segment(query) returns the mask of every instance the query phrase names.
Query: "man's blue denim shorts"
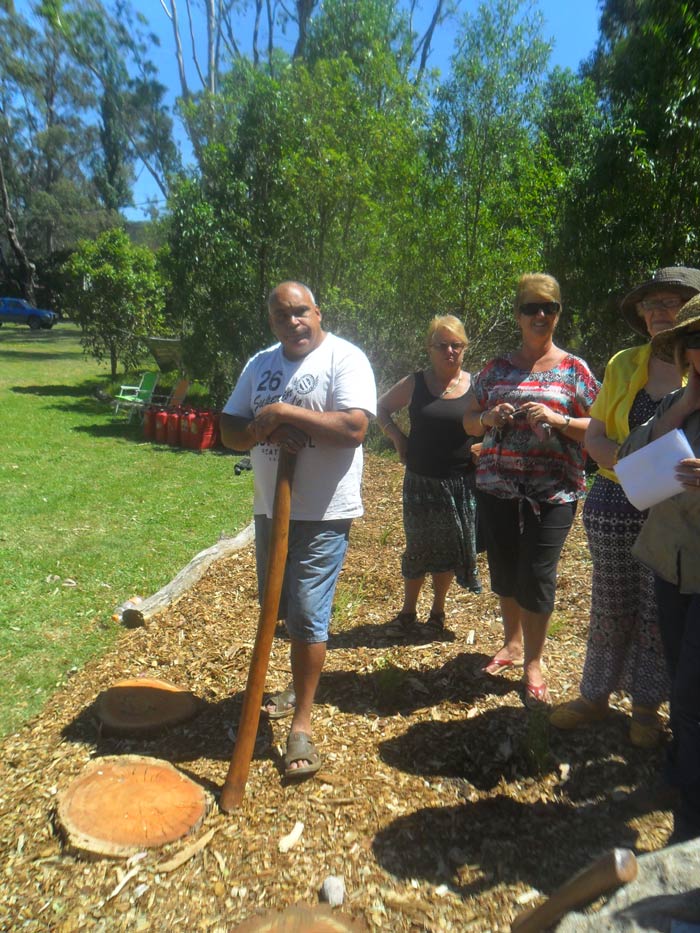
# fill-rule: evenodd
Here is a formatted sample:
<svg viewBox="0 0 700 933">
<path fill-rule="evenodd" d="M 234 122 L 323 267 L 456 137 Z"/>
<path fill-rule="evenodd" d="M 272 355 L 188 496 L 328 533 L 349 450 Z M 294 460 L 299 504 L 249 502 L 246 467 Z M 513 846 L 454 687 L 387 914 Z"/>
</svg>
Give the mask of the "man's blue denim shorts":
<svg viewBox="0 0 700 933">
<path fill-rule="evenodd" d="M 327 642 L 334 592 L 347 549 L 351 523 L 351 519 L 336 521 L 290 521 L 288 555 L 278 617 L 284 620 L 291 639 L 309 644 Z M 263 515 L 255 515 L 256 558 L 259 598 L 261 602 L 263 592 L 270 538 L 271 520 Z"/>
</svg>

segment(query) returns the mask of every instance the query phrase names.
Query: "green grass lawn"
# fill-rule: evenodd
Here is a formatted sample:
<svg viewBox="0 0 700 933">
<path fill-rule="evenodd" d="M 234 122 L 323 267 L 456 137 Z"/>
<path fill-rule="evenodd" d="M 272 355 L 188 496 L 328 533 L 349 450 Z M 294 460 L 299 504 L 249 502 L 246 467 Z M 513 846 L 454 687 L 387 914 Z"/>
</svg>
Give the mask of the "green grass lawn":
<svg viewBox="0 0 700 933">
<path fill-rule="evenodd" d="M 251 520 L 252 474 L 233 475 L 236 457 L 220 451 L 196 452 L 160 446 L 143 440 L 141 426 L 97 400 L 93 393 L 108 384 L 108 368 L 83 355 L 76 326 L 60 323 L 51 331 L 30 332 L 27 328 L 4 326 L 0 331 L 1 464 L 4 475 L 0 530 L 0 683 L 0 734 L 6 734 L 34 713 L 70 671 L 110 645 L 120 627 L 110 619 L 114 607 L 135 593 L 147 597 L 169 581 L 197 552 L 215 543 L 222 532 L 232 535 Z"/>
</svg>

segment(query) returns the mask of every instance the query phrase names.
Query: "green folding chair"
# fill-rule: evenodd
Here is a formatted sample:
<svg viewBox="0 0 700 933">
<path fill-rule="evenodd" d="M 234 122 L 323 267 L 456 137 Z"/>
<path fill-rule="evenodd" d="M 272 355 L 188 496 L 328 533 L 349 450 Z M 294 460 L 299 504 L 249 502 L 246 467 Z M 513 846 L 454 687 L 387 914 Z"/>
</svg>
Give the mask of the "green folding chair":
<svg viewBox="0 0 700 933">
<path fill-rule="evenodd" d="M 160 373 L 156 372 L 145 372 L 138 386 L 121 385 L 119 392 L 115 395 L 113 401 L 115 414 L 122 408 L 129 408 L 129 421 L 135 412 L 142 412 L 145 407 L 151 400 L 157 385 Z"/>
</svg>

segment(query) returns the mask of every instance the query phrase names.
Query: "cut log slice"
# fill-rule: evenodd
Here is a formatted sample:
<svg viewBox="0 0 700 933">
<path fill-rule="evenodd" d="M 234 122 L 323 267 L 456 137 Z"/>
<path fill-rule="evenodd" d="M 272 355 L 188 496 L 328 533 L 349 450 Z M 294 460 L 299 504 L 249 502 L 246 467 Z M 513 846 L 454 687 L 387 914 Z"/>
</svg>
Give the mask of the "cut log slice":
<svg viewBox="0 0 700 933">
<path fill-rule="evenodd" d="M 310 907 L 295 905 L 281 913 L 273 911 L 248 919 L 238 926 L 234 927 L 232 933 L 364 933 L 368 929 L 364 921 L 350 918 L 325 905 Z"/>
<path fill-rule="evenodd" d="M 57 816 L 69 847 L 81 853 L 114 857 L 128 856 L 145 848 L 159 847 L 192 833 L 201 825 L 208 808 L 209 798 L 204 789 L 167 762 L 141 756 L 128 755 L 101 758 L 91 762 L 64 792 L 59 795 Z"/>
<path fill-rule="evenodd" d="M 99 695 L 95 703 L 95 711 L 106 732 L 121 734 L 142 734 L 155 732 L 162 728 L 182 722 L 192 717 L 205 706 L 204 702 L 188 690 L 157 679 L 138 678 L 119 681 Z"/>
</svg>

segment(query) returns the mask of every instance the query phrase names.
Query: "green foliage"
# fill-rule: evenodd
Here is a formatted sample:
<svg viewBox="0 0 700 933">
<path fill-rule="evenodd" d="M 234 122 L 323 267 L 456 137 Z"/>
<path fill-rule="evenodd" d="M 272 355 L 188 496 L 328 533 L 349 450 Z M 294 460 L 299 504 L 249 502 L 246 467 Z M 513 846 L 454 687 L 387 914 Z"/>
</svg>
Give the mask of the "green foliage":
<svg viewBox="0 0 700 933">
<path fill-rule="evenodd" d="M 480 7 L 476 16 L 466 16 L 457 39 L 458 50 L 452 61 L 452 77 L 440 88 L 434 130 L 433 165 L 442 184 L 438 199 L 442 207 L 435 230 L 438 239 L 430 253 L 438 259 L 446 305 L 464 318 L 472 344 L 471 357 L 480 362 L 506 341 L 512 329 L 512 297 L 515 281 L 521 272 L 541 268 L 543 240 L 554 222 L 552 193 L 557 183 L 546 150 L 538 144 L 531 124 L 539 105 L 541 82 L 550 47 L 540 38 L 541 16 L 533 16 L 519 0 L 500 0 Z"/>
<path fill-rule="evenodd" d="M 374 683 L 376 694 L 377 704 L 380 710 L 390 710 L 400 706 L 406 691 L 407 671 L 395 664 L 387 656 L 379 658 L 374 667 Z"/>
<path fill-rule="evenodd" d="M 396 0 L 324 0 L 323 14 L 312 21 L 305 49 L 305 60 L 312 65 L 319 60 L 332 60 L 347 56 L 361 72 L 366 64 L 372 73 L 371 60 L 378 54 L 383 57 L 389 54 L 403 72 L 411 54 L 411 37 L 409 33 L 406 13 L 401 11 Z"/>
<path fill-rule="evenodd" d="M 146 248 L 134 246 L 120 228 L 104 232 L 96 241 L 82 241 L 64 267 L 67 280 L 67 311 L 82 329 L 81 344 L 99 361 L 109 358 L 112 376 L 116 375 L 118 361 L 127 369 L 136 365 L 143 353 L 142 337 L 163 332 L 164 284 L 154 255 Z"/>
<path fill-rule="evenodd" d="M 302 280 L 312 287 L 332 329 L 359 341 L 380 357 L 384 348 L 405 344 L 407 319 L 400 311 L 400 270 L 394 267 L 403 247 L 404 222 L 413 209 L 412 188 L 420 174 L 419 132 L 413 122 L 421 117 L 414 104 L 415 92 L 387 59 L 376 59 L 376 80 L 369 81 L 367 67 L 362 75 L 347 56 L 334 61 L 321 60 L 309 67 L 299 61 L 270 76 L 243 64 L 232 72 L 222 96 L 218 143 L 210 143 L 203 155 L 201 177 L 180 184 L 172 204 L 169 269 L 173 282 L 173 302 L 188 334 L 193 372 L 208 375 L 223 394 L 249 354 L 268 338 L 264 301 L 270 288 L 284 277 Z M 380 78 L 385 92 L 379 107 L 376 94 Z"/>
<path fill-rule="evenodd" d="M 700 11 L 681 0 L 638 0 L 634 4 L 608 0 L 603 5 L 599 46 L 587 69 L 598 95 L 598 116 L 584 115 L 577 125 L 587 138 L 576 161 L 567 165 L 567 191 L 557 243 L 551 243 L 551 255 L 570 286 L 567 291 L 576 308 L 578 325 L 592 361 L 601 369 L 611 350 L 636 341 L 619 314 L 619 301 L 626 291 L 662 265 L 700 265 L 700 195 L 696 181 L 700 165 L 700 138 L 697 133 L 700 117 Z M 568 116 L 561 112 L 560 126 Z"/>
<path fill-rule="evenodd" d="M 0 53 L 9 64 L 0 75 L 0 150 L 6 158 L 11 200 L 30 253 L 59 290 L 54 252 L 72 248 L 79 226 L 89 238 L 115 223 L 115 212 L 128 203 L 134 167 L 139 160 L 169 195 L 169 218 L 153 239 L 168 237 L 162 260 L 169 326 L 181 332 L 189 369 L 223 402 L 247 357 L 270 341 L 264 301 L 270 288 L 285 277 L 305 281 L 317 296 L 328 328 L 360 344 L 370 355 L 382 388 L 422 362 L 423 333 L 432 314 L 451 311 L 463 318 L 471 341 L 467 364 L 472 369 L 517 339 L 510 308 L 515 282 L 524 271 L 550 270 L 562 283 L 565 311 L 559 333 L 561 342 L 587 357 L 600 373 L 610 350 L 632 342 L 618 311 L 620 295 L 660 264 L 700 264 L 700 134 L 700 12 L 682 0 L 606 0 L 602 5 L 600 44 L 580 75 L 557 69 L 545 77 L 550 45 L 542 37 L 542 18 L 527 0 L 493 0 L 464 18 L 455 35 L 455 50 L 447 79 L 425 75 L 424 49 L 412 26 L 413 7 L 395 0 L 329 0 L 271 12 L 271 39 L 263 65 L 255 38 L 252 61 L 242 54 L 231 16 L 236 5 L 225 5 L 207 17 L 207 65 L 200 70 L 201 92 L 192 93 L 184 78 L 179 109 L 194 149 L 196 171 L 179 177 L 169 118 L 150 57 L 153 46 L 142 19 L 126 1 L 54 0 L 40 4 L 38 21 L 0 12 Z M 275 28 L 294 26 L 300 28 L 293 58 L 273 41 Z M 437 27 L 456 9 L 453 3 L 434 5 Z"/>
<path fill-rule="evenodd" d="M 178 167 L 171 123 L 163 103 L 164 88 L 154 80 L 155 69 L 148 56 L 152 38 L 143 35 L 143 27 L 128 3 L 117 2 L 113 13 L 99 0 L 81 0 L 77 3 L 56 1 L 38 4 L 24 17 L 10 4 L 0 5 L 0 148 L 7 184 L 10 212 L 22 247 L 39 272 L 39 302 L 60 309 L 62 304 L 61 281 L 54 271 L 79 238 L 90 238 L 121 222 L 117 212 L 131 202 L 135 162 L 139 160 L 163 180 Z M 0 227 L 2 291 L 16 291 L 19 278 L 12 253 L 6 250 Z"/>
<path fill-rule="evenodd" d="M 94 99 L 80 72 L 68 55 L 65 43 L 39 23 L 34 25 L 10 10 L 0 10 L 0 101 L 0 148 L 2 152 L 10 202 L 20 238 L 29 256 L 37 260 L 76 241 L 79 227 L 82 235 L 90 235 L 105 227 L 105 216 L 95 209 L 97 205 L 87 177 L 87 167 L 97 139 L 86 118 Z"/>
</svg>

